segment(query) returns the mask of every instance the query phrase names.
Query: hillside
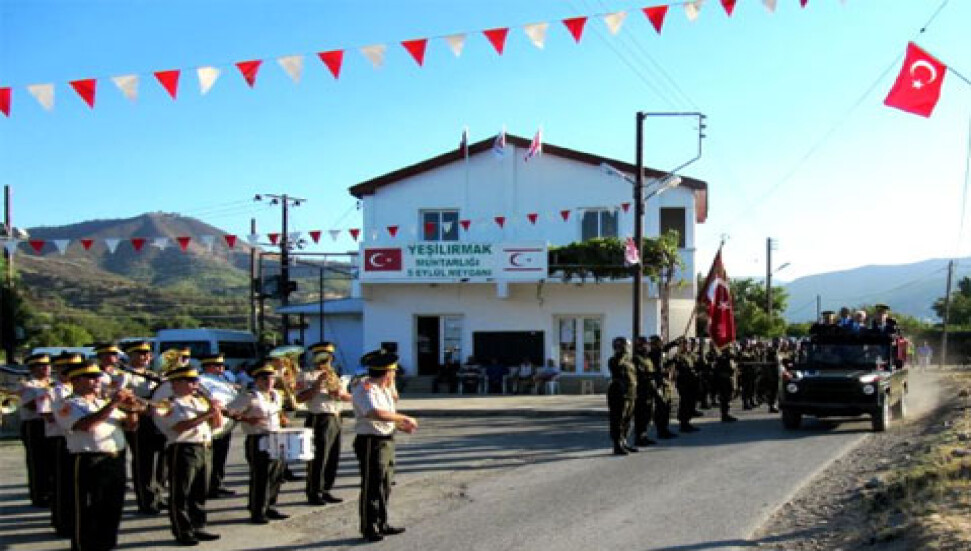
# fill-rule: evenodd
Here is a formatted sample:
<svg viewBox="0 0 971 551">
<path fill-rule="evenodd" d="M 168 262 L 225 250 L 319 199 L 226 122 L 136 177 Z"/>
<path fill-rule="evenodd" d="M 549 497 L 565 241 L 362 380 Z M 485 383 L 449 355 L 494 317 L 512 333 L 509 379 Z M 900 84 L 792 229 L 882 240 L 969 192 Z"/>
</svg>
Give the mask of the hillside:
<svg viewBox="0 0 971 551">
<path fill-rule="evenodd" d="M 932 259 L 911 264 L 884 266 L 865 266 L 849 270 L 812 275 L 797 279 L 783 285 L 789 294 L 789 306 L 785 313 L 786 319 L 791 322 L 811 321 L 816 315 L 816 295 L 820 296 L 823 310 L 837 310 L 843 305 L 851 307 L 868 304 L 886 303 L 896 311 L 921 319 L 938 320 L 932 308 L 932 302 L 945 295 L 948 259 Z M 955 263 L 954 282 L 962 278 L 971 276 L 971 259 L 960 259 Z"/>
</svg>

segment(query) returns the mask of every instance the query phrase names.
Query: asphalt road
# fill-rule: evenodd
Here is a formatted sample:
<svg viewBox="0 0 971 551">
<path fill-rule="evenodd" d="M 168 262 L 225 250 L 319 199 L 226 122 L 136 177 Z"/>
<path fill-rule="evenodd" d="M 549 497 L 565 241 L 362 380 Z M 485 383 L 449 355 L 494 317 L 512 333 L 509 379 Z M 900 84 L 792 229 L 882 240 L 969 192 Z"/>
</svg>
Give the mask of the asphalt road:
<svg viewBox="0 0 971 551">
<path fill-rule="evenodd" d="M 371 546 L 377 549 L 469 550 L 540 549 L 572 550 L 629 549 L 716 550 L 750 547 L 747 537 L 810 478 L 869 434 L 869 420 L 834 423 L 809 422 L 802 431 L 784 432 L 777 416 L 761 412 L 739 412 L 740 423 L 724 424 L 711 417 L 699 421 L 700 431 L 626 457 L 610 456 L 601 397 L 578 397 L 593 407 L 580 412 L 557 407 L 544 411 L 542 403 L 527 414 L 462 415 L 426 417 L 418 434 L 399 438 L 397 480 L 391 499 L 392 523 L 408 527 L 408 532 Z M 348 501 L 322 507 L 303 506 L 303 482 L 285 483 L 280 509 L 293 517 L 267 526 L 248 525 L 245 509 L 246 472 L 239 441 L 235 441 L 227 480 L 241 497 L 209 501 L 210 529 L 224 536 L 220 541 L 201 545 L 200 549 L 340 549 L 360 546 L 356 519 L 357 476 L 348 436 L 336 493 Z M 0 444 L 0 548 L 26 550 L 64 549 L 64 541 L 51 539 L 46 512 L 27 507 L 22 452 L 18 441 Z M 130 494 L 121 528 L 120 549 L 149 549 L 175 547 L 166 516 L 138 517 Z M 565 397 L 556 396 L 552 404 L 561 404 Z"/>
</svg>

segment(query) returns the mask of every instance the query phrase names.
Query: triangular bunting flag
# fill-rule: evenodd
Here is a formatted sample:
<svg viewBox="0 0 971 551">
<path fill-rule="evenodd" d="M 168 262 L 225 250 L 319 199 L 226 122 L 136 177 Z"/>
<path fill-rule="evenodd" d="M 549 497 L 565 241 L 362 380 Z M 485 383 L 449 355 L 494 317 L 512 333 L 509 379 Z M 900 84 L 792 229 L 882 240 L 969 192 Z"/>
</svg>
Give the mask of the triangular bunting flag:
<svg viewBox="0 0 971 551">
<path fill-rule="evenodd" d="M 808 0 L 800 0 L 801 7 L 804 8 L 806 7 Z"/>
<path fill-rule="evenodd" d="M 668 10 L 668 6 L 666 5 L 661 6 L 647 7 L 642 10 L 647 18 L 649 19 L 658 34 L 661 34 L 664 19 Z"/>
<path fill-rule="evenodd" d="M 352 239 L 356 242 L 358 239 L 360 233 L 360 229 L 356 228 L 350 228 L 348 231 L 352 237 Z"/>
<path fill-rule="evenodd" d="M 472 221 L 468 219 L 464 219 L 459 221 L 460 225 L 465 231 L 469 231 L 470 226 Z"/>
<path fill-rule="evenodd" d="M 460 56 L 464 47 L 466 36 L 463 32 L 462 34 L 455 34 L 444 37 L 451 50 L 456 57 Z"/>
<path fill-rule="evenodd" d="M 167 71 L 158 71 L 154 73 L 155 76 L 158 81 L 168 93 L 174 101 L 177 97 L 178 83 L 180 74 L 180 70 L 169 70 Z"/>
<path fill-rule="evenodd" d="M 361 50 L 362 54 L 370 61 L 375 69 L 379 69 L 383 66 L 386 47 L 384 44 L 378 44 L 362 47 Z"/>
<path fill-rule="evenodd" d="M 774 13 L 776 9 L 777 1 L 778 0 L 763 0 L 763 2 L 766 8 L 769 12 L 770 13 Z"/>
<path fill-rule="evenodd" d="M 133 102 L 137 100 L 137 92 L 139 79 L 138 75 L 133 74 L 129 75 L 125 75 L 112 77 L 113 82 L 126 98 Z"/>
<path fill-rule="evenodd" d="M 167 237 L 156 237 L 153 241 L 153 246 L 157 248 L 162 251 L 163 251 L 168 247 L 170 243 L 170 239 Z"/>
<path fill-rule="evenodd" d="M 133 247 L 136 252 L 141 252 L 142 249 L 146 242 L 145 238 L 135 237 L 137 238 L 131 238 L 131 242 Z"/>
<path fill-rule="evenodd" d="M 484 30 L 483 33 L 495 49 L 498 55 L 502 55 L 503 53 L 505 43 L 508 33 L 509 28 L 496 28 L 494 29 Z"/>
<path fill-rule="evenodd" d="M 252 234 L 248 234 L 247 236 L 247 240 L 251 246 L 257 247 L 260 236 L 259 234 L 254 233 Z"/>
<path fill-rule="evenodd" d="M 450 221 L 446 221 L 442 223 L 443 229 L 443 233 L 446 234 L 450 233 L 452 228 L 454 225 L 454 223 Z"/>
<path fill-rule="evenodd" d="M 104 239 L 106 247 L 111 254 L 114 254 L 117 248 L 120 243 L 121 239 L 117 238 L 108 238 Z"/>
<path fill-rule="evenodd" d="M 315 244 L 320 242 L 319 241 L 321 236 L 321 231 L 319 230 L 310 230 L 312 231 L 308 231 L 308 233 Z"/>
<path fill-rule="evenodd" d="M 40 254 L 46 242 L 40 239 L 32 239 L 28 241 L 28 242 L 31 247 L 35 252 L 36 254 Z"/>
<path fill-rule="evenodd" d="M 318 56 L 327 67 L 335 79 L 339 78 L 343 57 L 343 50 L 334 50 L 332 51 L 322 52 L 318 53 Z"/>
<path fill-rule="evenodd" d="M 230 249 L 234 249 L 237 241 L 237 236 L 232 234 L 225 234 L 223 237 L 225 242 Z"/>
<path fill-rule="evenodd" d="M 423 66 L 423 62 L 427 44 L 427 38 L 420 39 L 415 39 L 401 42 L 402 46 L 407 50 L 419 66 Z"/>
<path fill-rule="evenodd" d="M 330 229 L 332 230 L 328 230 L 328 232 L 332 239 L 332 241 L 336 241 L 339 236 L 341 230 L 337 229 Z"/>
<path fill-rule="evenodd" d="M 85 251 L 90 250 L 94 242 L 94 240 L 89 238 L 81 238 L 80 241 Z"/>
<path fill-rule="evenodd" d="M 262 60 L 251 60 L 249 61 L 237 62 L 236 65 L 244 79 L 250 88 L 254 87 L 258 72 L 262 62 Z"/>
<path fill-rule="evenodd" d="M 192 238 L 188 236 L 179 236 L 175 238 L 179 245 L 180 249 L 184 252 L 186 252 L 189 244 Z"/>
<path fill-rule="evenodd" d="M 434 222 L 425 222 L 424 226 L 424 230 L 425 234 L 434 234 L 436 227 L 436 223 Z"/>
<path fill-rule="evenodd" d="M 52 241 L 53 242 L 58 251 L 61 255 L 65 254 L 71 240 L 65 239 L 57 239 Z"/>
<path fill-rule="evenodd" d="M 215 237 L 214 235 L 200 235 L 200 239 L 204 246 L 206 247 L 207 251 L 212 252 L 214 247 Z"/>
<path fill-rule="evenodd" d="M 524 31 L 528 38 L 529 38 L 533 45 L 540 49 L 544 49 L 548 23 L 543 23 L 529 24 L 524 27 Z"/>
<path fill-rule="evenodd" d="M 623 212 L 627 213 L 628 212 L 631 205 L 631 203 L 629 202 L 623 202 L 625 203 L 621 203 L 621 207 L 623 211 Z"/>
<path fill-rule="evenodd" d="M 11 97 L 11 87 L 2 87 L 0 90 L 0 112 L 3 112 L 5 116 L 10 117 Z"/>
<path fill-rule="evenodd" d="M 527 218 L 531 224 L 535 225 L 536 222 L 538 217 L 538 213 L 527 213 Z"/>
<path fill-rule="evenodd" d="M 505 216 L 495 216 L 494 219 L 497 225 L 501 228 L 503 228 L 506 219 Z"/>
<path fill-rule="evenodd" d="M 702 6 L 702 0 L 696 0 L 692 2 L 687 2 L 684 4 L 686 16 L 689 22 L 695 22 L 700 15 L 700 11 Z"/>
<path fill-rule="evenodd" d="M 4 247 L 7 252 L 7 254 L 11 256 L 15 254 L 17 248 L 21 240 L 13 239 L 9 239 L 4 241 Z"/>
<path fill-rule="evenodd" d="M 565 223 L 568 219 L 570 215 L 571 211 L 569 210 L 560 210 L 560 215 Z"/>
<path fill-rule="evenodd" d="M 45 110 L 50 111 L 53 109 L 55 96 L 53 84 L 34 84 L 27 87 L 28 91 L 40 104 Z"/>
<path fill-rule="evenodd" d="M 563 22 L 573 37 L 576 43 L 579 43 L 582 37 L 583 30 L 588 18 L 585 16 L 581 16 L 562 20 Z"/>
<path fill-rule="evenodd" d="M 96 88 L 96 79 L 84 79 L 82 80 L 71 81 L 70 84 L 79 96 L 88 104 L 90 108 L 94 108 Z"/>
<path fill-rule="evenodd" d="M 298 55 L 279 57 L 277 61 L 283 69 L 295 84 L 299 84 L 302 76 L 303 62 L 303 56 Z"/>
<path fill-rule="evenodd" d="M 732 14 L 738 0 L 721 0 L 721 3 L 723 6 L 727 15 L 731 17 Z"/>
<path fill-rule="evenodd" d="M 397 234 L 399 227 L 400 226 L 394 225 L 390 226 L 388 226 L 387 229 L 388 233 L 394 238 Z"/>
<path fill-rule="evenodd" d="M 200 92 L 203 96 L 208 93 L 214 85 L 220 74 L 221 70 L 215 67 L 209 66 L 197 68 L 197 75 L 200 87 Z"/>
<path fill-rule="evenodd" d="M 277 245 L 281 234 L 279 233 L 268 233 L 267 235 L 272 245 Z"/>
<path fill-rule="evenodd" d="M 627 15 L 626 11 L 621 11 L 613 13 L 604 16 L 604 21 L 607 27 L 608 31 L 611 35 L 617 35 L 619 32 Z"/>
</svg>

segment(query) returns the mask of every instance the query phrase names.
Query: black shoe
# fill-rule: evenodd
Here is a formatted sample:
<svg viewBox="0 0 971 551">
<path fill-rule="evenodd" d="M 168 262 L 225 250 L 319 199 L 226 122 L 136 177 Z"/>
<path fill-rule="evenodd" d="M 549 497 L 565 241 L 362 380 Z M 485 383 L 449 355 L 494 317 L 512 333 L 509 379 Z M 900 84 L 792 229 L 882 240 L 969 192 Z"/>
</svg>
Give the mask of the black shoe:
<svg viewBox="0 0 971 551">
<path fill-rule="evenodd" d="M 613 454 L 616 455 L 620 455 L 624 456 L 629 455 L 629 451 L 624 447 L 623 446 L 618 444 L 614 446 L 613 450 Z"/>
<path fill-rule="evenodd" d="M 328 502 L 323 499 L 319 496 L 313 496 L 308 498 L 308 504 L 315 506 L 322 506 L 327 504 Z"/>
<path fill-rule="evenodd" d="M 635 444 L 639 446 L 648 446 L 655 445 L 658 443 L 650 438 L 644 437 L 636 439 Z"/>
<path fill-rule="evenodd" d="M 177 538 L 177 543 L 182 546 L 195 546 L 199 545 L 200 541 L 194 537 L 188 536 L 187 537 Z"/>
<path fill-rule="evenodd" d="M 266 513 L 266 518 L 273 520 L 284 520 L 290 517 L 289 515 L 282 513 L 275 509 L 269 508 Z"/>
<path fill-rule="evenodd" d="M 640 451 L 638 448 L 631 446 L 627 444 L 623 444 L 624 449 L 631 453 L 636 453 Z"/>
<path fill-rule="evenodd" d="M 682 424 L 680 427 L 680 431 L 683 433 L 698 432 L 700 429 L 689 424 Z"/>
<path fill-rule="evenodd" d="M 727 415 L 722 416 L 721 421 L 724 422 L 736 422 L 739 420 L 735 417 L 730 415 L 725 414 Z"/>
<path fill-rule="evenodd" d="M 257 524 L 262 525 L 269 524 L 269 521 L 267 517 L 251 517 L 251 518 L 250 522 L 253 524 Z"/>
<path fill-rule="evenodd" d="M 366 541 L 371 542 L 378 542 L 383 540 L 384 536 L 379 533 L 367 533 L 363 536 Z"/>
<path fill-rule="evenodd" d="M 658 433 L 658 438 L 663 439 L 671 439 L 676 438 L 679 436 L 677 434 L 670 431 L 666 431 Z"/>
<path fill-rule="evenodd" d="M 345 499 L 337 497 L 328 492 L 323 492 L 321 495 L 322 500 L 328 503 L 342 503 Z"/>
<path fill-rule="evenodd" d="M 698 410 L 694 410 L 691 415 L 693 416 L 691 417 L 704 417 L 704 413 Z"/>
<path fill-rule="evenodd" d="M 299 481 L 304 479 L 304 477 L 297 475 L 291 471 L 288 470 L 284 472 L 283 479 L 286 481 Z"/>
<path fill-rule="evenodd" d="M 200 530 L 196 530 L 194 534 L 196 539 L 200 541 L 214 541 L 220 539 L 221 535 L 215 534 Z"/>
<path fill-rule="evenodd" d="M 380 530 L 380 534 L 385 535 L 396 535 L 404 533 L 407 530 L 403 527 L 394 527 L 389 525 L 384 527 Z"/>
</svg>

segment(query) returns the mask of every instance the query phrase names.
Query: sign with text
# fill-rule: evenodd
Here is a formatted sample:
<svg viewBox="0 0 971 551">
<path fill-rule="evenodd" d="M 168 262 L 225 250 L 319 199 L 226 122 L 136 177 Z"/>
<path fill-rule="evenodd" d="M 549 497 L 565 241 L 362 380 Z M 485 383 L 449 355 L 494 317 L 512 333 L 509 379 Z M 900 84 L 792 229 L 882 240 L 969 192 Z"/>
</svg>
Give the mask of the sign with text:
<svg viewBox="0 0 971 551">
<path fill-rule="evenodd" d="M 441 282 L 536 281 L 547 277 L 548 265 L 547 244 L 542 242 L 503 243 L 419 242 L 397 246 L 362 247 L 360 279 L 365 282 L 383 281 L 390 282 Z"/>
</svg>

